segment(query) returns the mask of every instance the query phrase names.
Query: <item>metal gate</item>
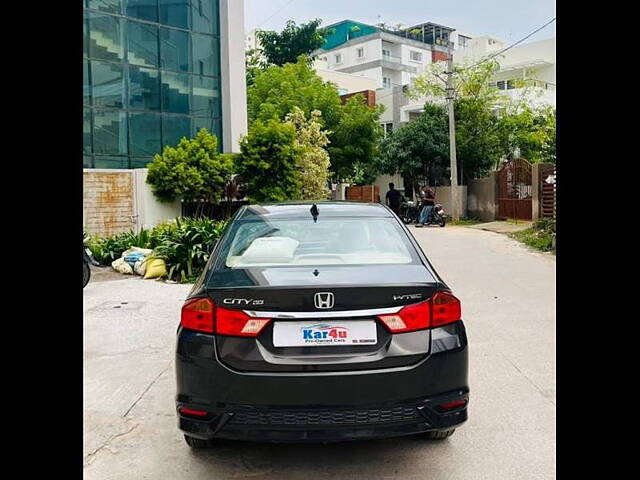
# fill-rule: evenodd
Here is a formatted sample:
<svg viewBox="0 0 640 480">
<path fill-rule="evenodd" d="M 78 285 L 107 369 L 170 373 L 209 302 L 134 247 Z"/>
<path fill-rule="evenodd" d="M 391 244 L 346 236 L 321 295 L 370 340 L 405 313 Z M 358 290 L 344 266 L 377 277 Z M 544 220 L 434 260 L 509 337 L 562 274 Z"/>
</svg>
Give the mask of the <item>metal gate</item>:
<svg viewBox="0 0 640 480">
<path fill-rule="evenodd" d="M 542 164 L 540 167 L 539 181 L 540 179 L 540 217 L 555 217 L 556 205 L 556 188 L 555 177 L 556 173 L 554 164 Z"/>
<path fill-rule="evenodd" d="M 511 219 L 528 220 L 532 220 L 532 180 L 531 165 L 525 158 L 516 158 L 508 162 L 497 172 L 496 179 L 496 202 L 498 207 L 497 214 L 497 219 L 502 220 Z"/>
</svg>

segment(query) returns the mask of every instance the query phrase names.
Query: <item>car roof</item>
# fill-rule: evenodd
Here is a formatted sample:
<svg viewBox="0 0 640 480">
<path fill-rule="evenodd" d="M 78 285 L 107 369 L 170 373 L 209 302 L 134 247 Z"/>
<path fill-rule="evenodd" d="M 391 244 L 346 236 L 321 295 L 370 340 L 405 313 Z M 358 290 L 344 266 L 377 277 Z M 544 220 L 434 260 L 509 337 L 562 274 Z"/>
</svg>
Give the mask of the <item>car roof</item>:
<svg viewBox="0 0 640 480">
<path fill-rule="evenodd" d="M 271 203 L 243 206 L 235 220 L 248 220 L 255 219 L 255 216 L 273 218 L 302 218 L 311 216 L 311 209 L 313 205 L 316 205 L 319 217 L 393 217 L 391 211 L 383 205 L 378 203 L 373 203 L 342 201 L 323 201 L 319 202 L 293 202 Z"/>
</svg>

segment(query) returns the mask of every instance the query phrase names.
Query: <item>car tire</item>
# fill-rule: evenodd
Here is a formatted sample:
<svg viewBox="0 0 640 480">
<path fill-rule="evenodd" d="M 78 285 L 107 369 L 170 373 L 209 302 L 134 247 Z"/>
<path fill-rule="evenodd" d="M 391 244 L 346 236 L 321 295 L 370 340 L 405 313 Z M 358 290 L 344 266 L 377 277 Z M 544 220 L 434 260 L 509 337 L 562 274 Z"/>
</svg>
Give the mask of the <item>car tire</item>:
<svg viewBox="0 0 640 480">
<path fill-rule="evenodd" d="M 90 279 L 90 275 L 91 273 L 89 265 L 86 261 L 84 262 L 83 263 L 83 288 L 87 285 Z"/>
<path fill-rule="evenodd" d="M 185 440 L 188 445 L 193 449 L 203 449 L 210 448 L 214 446 L 213 440 L 205 440 L 196 438 L 188 435 L 184 435 Z"/>
<path fill-rule="evenodd" d="M 424 433 L 424 438 L 428 439 L 429 440 L 443 440 L 449 437 L 454 433 L 456 429 L 454 428 L 455 429 L 451 429 L 443 431 L 429 431 Z"/>
</svg>

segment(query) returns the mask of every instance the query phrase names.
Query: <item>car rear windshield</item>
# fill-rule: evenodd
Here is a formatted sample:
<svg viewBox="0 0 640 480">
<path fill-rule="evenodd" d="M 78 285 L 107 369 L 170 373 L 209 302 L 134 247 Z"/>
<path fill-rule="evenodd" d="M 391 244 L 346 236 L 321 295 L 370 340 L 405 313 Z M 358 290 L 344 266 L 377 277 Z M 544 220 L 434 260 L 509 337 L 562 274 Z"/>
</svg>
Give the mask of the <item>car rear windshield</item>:
<svg viewBox="0 0 640 480">
<path fill-rule="evenodd" d="M 236 221 L 232 225 L 222 244 L 218 258 L 214 266 L 214 270 L 239 269 L 257 267 L 278 267 L 312 265 L 418 264 L 420 261 L 406 234 L 395 219 L 380 217 L 326 217 L 315 222 L 310 218 L 288 218 L 268 219 L 260 216 L 258 219 Z"/>
</svg>

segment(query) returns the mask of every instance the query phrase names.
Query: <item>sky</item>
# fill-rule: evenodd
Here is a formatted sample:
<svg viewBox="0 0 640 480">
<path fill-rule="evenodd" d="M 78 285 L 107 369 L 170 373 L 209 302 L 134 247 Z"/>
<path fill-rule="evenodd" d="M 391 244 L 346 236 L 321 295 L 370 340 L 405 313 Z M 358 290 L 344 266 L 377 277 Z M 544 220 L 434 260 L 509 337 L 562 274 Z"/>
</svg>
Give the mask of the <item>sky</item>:
<svg viewBox="0 0 640 480">
<path fill-rule="evenodd" d="M 288 19 L 292 19 L 301 24 L 315 18 L 323 19 L 322 26 L 346 19 L 372 24 L 383 22 L 389 25 L 401 23 L 408 26 L 426 22 L 438 23 L 475 36 L 486 35 L 497 37 L 504 40 L 509 44 L 519 40 L 546 23 L 555 16 L 555 0 L 450 0 L 446 1 L 420 0 L 245 0 L 245 32 L 257 28 L 271 30 L 281 30 Z M 556 33 L 556 22 L 527 39 L 525 43 L 554 37 Z"/>
</svg>

